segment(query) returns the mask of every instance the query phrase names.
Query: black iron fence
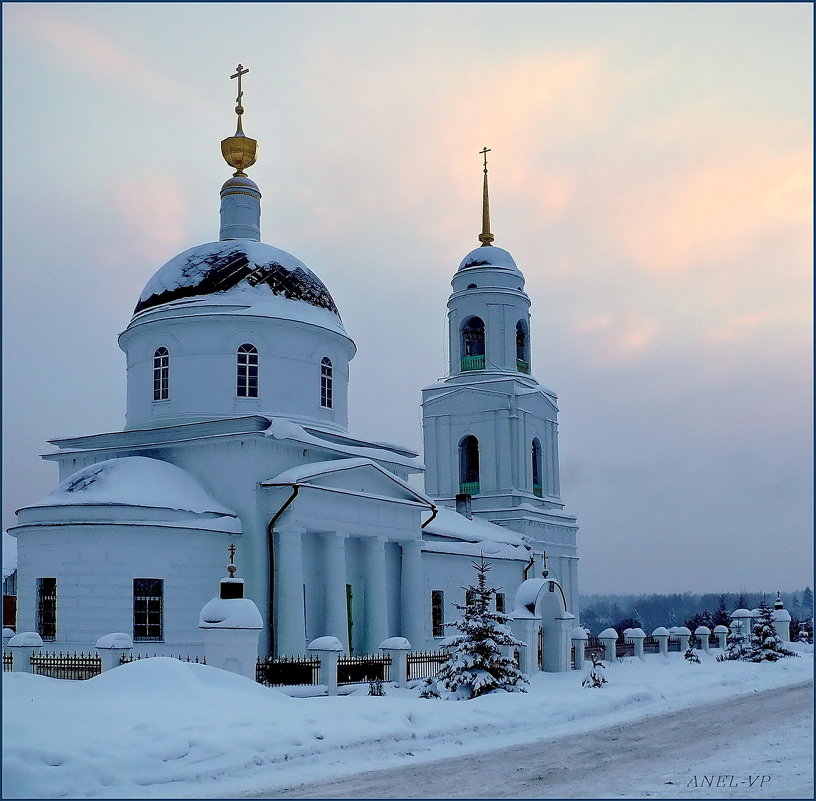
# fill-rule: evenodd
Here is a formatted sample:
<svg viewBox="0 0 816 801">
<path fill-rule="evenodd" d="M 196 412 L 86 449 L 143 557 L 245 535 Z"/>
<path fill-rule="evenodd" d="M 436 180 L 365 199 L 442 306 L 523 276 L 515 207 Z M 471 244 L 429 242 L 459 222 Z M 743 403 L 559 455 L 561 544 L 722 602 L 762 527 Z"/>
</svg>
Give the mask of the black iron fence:
<svg viewBox="0 0 816 801">
<path fill-rule="evenodd" d="M 644 654 L 649 653 L 654 654 L 659 652 L 659 640 L 652 636 L 646 636 L 643 641 L 643 650 Z"/>
<path fill-rule="evenodd" d="M 390 681 L 390 669 L 392 661 L 390 656 L 376 655 L 353 655 L 351 656 L 341 656 L 338 661 L 337 670 L 338 685 L 344 685 L 378 680 L 385 681 Z"/>
<path fill-rule="evenodd" d="M 256 665 L 256 681 L 267 686 L 306 685 L 315 685 L 319 683 L 319 674 L 320 660 L 318 656 L 298 656 L 274 658 L 258 659 Z"/>
<path fill-rule="evenodd" d="M 407 655 L 407 679 L 410 680 L 414 679 L 427 678 L 434 675 L 448 658 L 449 654 L 443 651 L 435 652 L 412 652 Z"/>
<path fill-rule="evenodd" d="M 681 642 L 680 638 L 669 637 L 668 642 L 668 652 L 679 652 L 681 649 Z"/>
<path fill-rule="evenodd" d="M 635 647 L 633 642 L 629 641 L 623 641 L 618 640 L 616 643 L 616 658 L 627 657 L 634 657 L 635 653 Z"/>
<path fill-rule="evenodd" d="M 171 655 L 160 655 L 156 653 L 152 654 L 134 654 L 123 654 L 120 658 L 120 665 L 126 664 L 143 659 L 154 658 L 161 656 L 170 656 L 170 658 L 176 658 L 183 662 L 201 664 L 206 664 L 206 658 L 195 656 L 195 657 L 179 655 L 175 657 Z"/>
<path fill-rule="evenodd" d="M 39 654 L 33 654 L 30 659 L 34 674 L 60 679 L 81 680 L 92 678 L 102 672 L 102 665 L 101 658 L 97 655 L 81 653 L 44 652 Z"/>
<path fill-rule="evenodd" d="M 10 651 L 3 651 L 3 659 L 2 663 L 3 667 L 3 672 L 9 672 L 13 670 L 13 653 Z"/>
</svg>

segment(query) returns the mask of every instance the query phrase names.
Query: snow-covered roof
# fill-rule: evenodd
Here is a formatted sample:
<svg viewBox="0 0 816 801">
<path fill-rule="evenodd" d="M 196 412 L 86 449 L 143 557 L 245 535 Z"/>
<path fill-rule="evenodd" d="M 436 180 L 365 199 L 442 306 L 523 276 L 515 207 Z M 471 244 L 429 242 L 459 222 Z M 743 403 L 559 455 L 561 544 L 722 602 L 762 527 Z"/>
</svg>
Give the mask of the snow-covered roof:
<svg viewBox="0 0 816 801">
<path fill-rule="evenodd" d="M 509 252 L 499 247 L 491 246 L 480 246 L 466 255 L 460 264 L 458 270 L 460 271 L 471 268 L 489 266 L 520 272 L 513 258 Z"/>
<path fill-rule="evenodd" d="M 431 499 L 399 477 L 382 467 L 374 461 L 368 458 L 356 458 L 338 459 L 304 464 L 293 467 L 261 483 L 262 486 L 292 485 L 299 485 L 308 484 L 310 480 L 318 477 L 355 469 L 366 468 L 373 469 L 404 489 L 419 501 L 433 507 Z"/>
<path fill-rule="evenodd" d="M 264 432 L 266 436 L 281 440 L 288 439 L 315 446 L 351 457 L 359 457 L 370 460 L 382 461 L 419 470 L 424 469 L 422 463 L 412 450 L 396 450 L 391 446 L 377 445 L 327 432 L 325 434 L 311 424 L 307 428 L 287 418 L 279 417 L 269 417 L 270 424 L 268 429 Z"/>
<path fill-rule="evenodd" d="M 146 284 L 133 313 L 184 298 L 223 293 L 240 283 L 259 292 L 274 294 L 325 309 L 339 317 L 337 307 L 325 286 L 316 275 L 294 256 L 270 245 L 246 239 L 239 239 L 207 243 L 195 246 L 174 257 L 159 269 Z"/>
<path fill-rule="evenodd" d="M 423 531 L 437 536 L 455 539 L 468 542 L 493 542 L 528 548 L 527 544 L 522 536 L 503 527 L 479 518 L 470 519 L 452 509 L 442 506 L 438 506 L 436 515 L 431 522 L 426 525 Z"/>
<path fill-rule="evenodd" d="M 157 459 L 134 456 L 105 460 L 86 467 L 68 476 L 53 492 L 37 503 L 25 508 L 71 505 L 120 505 L 181 510 L 200 514 L 209 513 L 236 518 L 235 513 L 218 502 L 190 473 L 175 465 Z"/>
</svg>

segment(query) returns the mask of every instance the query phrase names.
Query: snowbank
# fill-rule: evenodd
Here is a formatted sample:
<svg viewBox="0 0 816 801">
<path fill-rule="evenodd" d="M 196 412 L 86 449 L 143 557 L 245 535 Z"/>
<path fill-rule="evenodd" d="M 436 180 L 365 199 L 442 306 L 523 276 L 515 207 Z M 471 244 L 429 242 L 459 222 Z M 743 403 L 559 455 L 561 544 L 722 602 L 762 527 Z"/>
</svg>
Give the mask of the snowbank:
<svg viewBox="0 0 816 801">
<path fill-rule="evenodd" d="M 3 683 L 4 797 L 198 797 L 229 796 L 399 764 L 412 764 L 600 728 L 611 724 L 812 679 L 813 659 L 809 654 L 771 664 L 719 663 L 701 652 L 701 664 L 690 666 L 679 654 L 622 660 L 607 667 L 608 686 L 592 693 L 580 687 L 582 672 L 533 675 L 528 694 L 491 694 L 466 703 L 418 699 L 418 690 L 388 688 L 386 697 L 367 697 L 367 685 L 349 697 L 292 698 L 232 673 L 164 657 L 133 662 L 86 681 L 64 681 L 26 674 L 7 674 Z"/>
</svg>

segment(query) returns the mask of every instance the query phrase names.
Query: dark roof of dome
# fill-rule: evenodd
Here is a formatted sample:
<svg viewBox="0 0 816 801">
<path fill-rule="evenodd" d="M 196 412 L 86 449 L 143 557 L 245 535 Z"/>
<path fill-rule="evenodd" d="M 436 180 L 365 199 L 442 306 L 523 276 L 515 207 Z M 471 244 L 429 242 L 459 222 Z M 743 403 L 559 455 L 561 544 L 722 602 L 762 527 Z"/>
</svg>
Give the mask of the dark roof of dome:
<svg viewBox="0 0 816 801">
<path fill-rule="evenodd" d="M 318 277 L 294 256 L 275 247 L 251 240 L 227 240 L 196 246 L 176 256 L 159 269 L 145 287 L 134 309 L 135 313 L 183 298 L 210 294 L 227 290 L 244 281 L 251 287 L 266 285 L 273 293 L 329 310 L 339 317 L 339 312 L 328 290 Z"/>
</svg>

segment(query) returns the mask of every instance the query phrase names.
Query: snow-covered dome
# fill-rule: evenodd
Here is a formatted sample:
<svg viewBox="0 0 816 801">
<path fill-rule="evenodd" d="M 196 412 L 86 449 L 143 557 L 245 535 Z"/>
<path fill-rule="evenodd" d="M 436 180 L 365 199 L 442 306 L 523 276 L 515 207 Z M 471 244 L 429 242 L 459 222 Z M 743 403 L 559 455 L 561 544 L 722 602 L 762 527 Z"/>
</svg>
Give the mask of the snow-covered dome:
<svg viewBox="0 0 816 801">
<path fill-rule="evenodd" d="M 235 513 L 218 502 L 190 473 L 175 465 L 156 459 L 136 456 L 110 459 L 90 465 L 72 474 L 60 483 L 58 487 L 42 500 L 27 508 L 51 506 L 94 505 L 137 506 L 178 510 L 202 514 L 210 513 L 221 516 L 236 517 Z"/>
<path fill-rule="evenodd" d="M 490 245 L 492 246 L 481 246 L 476 248 L 466 255 L 459 266 L 458 271 L 480 267 L 489 267 L 510 270 L 520 274 L 519 269 L 510 253 L 502 248 Z"/>
<path fill-rule="evenodd" d="M 254 288 L 257 293 L 272 294 L 327 310 L 339 318 L 339 312 L 328 290 L 318 277 L 293 255 L 270 245 L 247 239 L 235 239 L 202 244 L 189 249 L 171 259 L 159 269 L 147 283 L 136 305 L 134 313 L 182 299 L 194 299 L 203 296 L 222 298 L 227 291 L 240 284 L 246 288 Z"/>
</svg>

